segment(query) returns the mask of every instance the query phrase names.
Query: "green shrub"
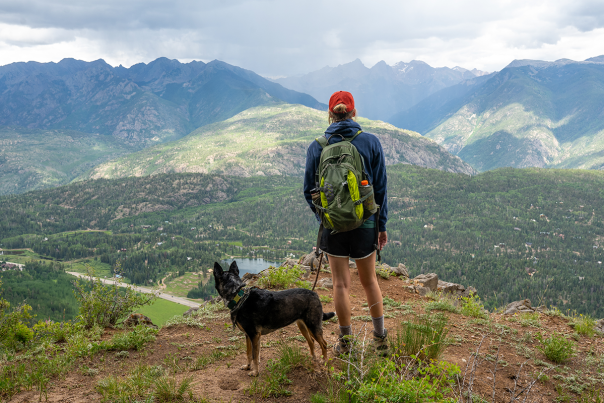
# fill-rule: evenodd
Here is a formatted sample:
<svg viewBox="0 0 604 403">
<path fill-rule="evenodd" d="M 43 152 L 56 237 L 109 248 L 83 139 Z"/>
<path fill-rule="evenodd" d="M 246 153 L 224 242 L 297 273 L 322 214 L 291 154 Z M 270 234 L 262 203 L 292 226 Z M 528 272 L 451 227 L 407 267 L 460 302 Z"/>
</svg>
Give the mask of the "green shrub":
<svg viewBox="0 0 604 403">
<path fill-rule="evenodd" d="M 120 320 L 124 319 L 133 311 L 138 307 L 151 304 L 157 297 L 153 294 L 144 294 L 136 292 L 131 286 L 121 287 L 121 280 L 117 280 L 117 284 L 105 284 L 99 279 L 94 277 L 94 272 L 87 264 L 86 266 L 88 275 L 91 280 L 86 280 L 79 278 L 74 281 L 74 294 L 80 305 L 79 314 L 78 318 L 86 329 L 97 325 L 104 328 L 115 326 Z M 120 265 L 118 261 L 115 270 L 116 273 L 120 272 Z"/>
<path fill-rule="evenodd" d="M 13 336 L 15 340 L 19 342 L 24 344 L 28 342 L 33 339 L 33 334 L 34 334 L 33 330 L 23 323 L 19 322 L 15 327 L 13 331 Z"/>
<path fill-rule="evenodd" d="M 400 356 L 417 357 L 421 359 L 437 359 L 444 350 L 448 331 L 447 327 L 448 319 L 441 313 L 434 315 L 422 315 L 410 321 L 400 323 L 395 336 L 391 337 L 389 341 L 392 348 L 393 353 Z"/>
<path fill-rule="evenodd" d="M 333 301 L 333 298 L 330 297 L 325 295 L 320 295 L 320 301 L 323 303 L 329 303 Z"/>
<path fill-rule="evenodd" d="M 371 371 L 373 376 L 368 377 L 359 385 L 358 389 L 351 391 L 358 402 L 381 402 L 385 403 L 406 402 L 425 402 L 429 401 L 448 402 L 456 402 L 453 397 L 444 397 L 452 391 L 451 387 L 455 384 L 456 376 L 461 372 L 457 366 L 444 362 L 432 363 L 425 367 L 421 366 L 418 369 L 419 377 L 410 379 L 401 379 L 398 373 L 400 369 L 391 360 L 379 360 L 376 368 Z"/>
<path fill-rule="evenodd" d="M 555 363 L 563 363 L 573 356 L 575 353 L 574 343 L 563 336 L 559 334 L 554 334 L 544 340 L 542 334 L 537 334 L 537 338 L 540 344 L 537 348 L 550 360 Z"/>
<path fill-rule="evenodd" d="M 155 340 L 158 330 L 156 329 L 147 327 L 143 325 L 138 325 L 131 331 L 114 335 L 108 344 L 108 350 L 118 350 L 120 351 L 133 349 L 138 350 L 142 349 L 145 343 Z"/>
<path fill-rule="evenodd" d="M 271 266 L 267 270 L 267 274 L 261 276 L 257 283 L 261 287 L 265 288 L 286 289 L 293 286 L 310 289 L 309 283 L 299 279 L 306 272 L 296 266 L 289 267 L 287 266 L 283 266 L 276 268 Z"/>
<path fill-rule="evenodd" d="M 487 316 L 484 311 L 484 308 L 482 304 L 478 295 L 474 294 L 474 295 L 467 297 L 462 297 L 463 303 L 461 307 L 461 311 L 462 315 L 467 316 L 481 318 L 486 318 Z"/>
<path fill-rule="evenodd" d="M 179 383 L 172 377 L 163 376 L 156 381 L 155 386 L 154 398 L 159 402 L 180 402 L 185 401 L 185 394 L 187 394 L 189 400 L 193 400 L 193 394 L 191 389 L 193 377 L 188 377 L 184 379 Z"/>
<path fill-rule="evenodd" d="M 580 316 L 575 318 L 573 322 L 574 329 L 578 334 L 589 337 L 593 337 L 596 332 L 596 321 L 588 315 L 583 316 L 582 313 Z"/>
<path fill-rule="evenodd" d="M 80 326 L 73 324 L 70 322 L 54 322 L 49 320 L 47 321 L 39 321 L 33 328 L 36 339 L 41 340 L 46 340 L 52 342 L 65 342 L 69 336 L 80 330 Z"/>
<path fill-rule="evenodd" d="M 26 343 L 33 338 L 33 332 L 27 327 L 28 320 L 32 318 L 30 314 L 31 306 L 23 304 L 12 310 L 9 302 L 2 298 L 0 293 L 0 344 L 12 350 L 19 349 Z M 0 291 L 3 283 L 0 280 Z"/>
<path fill-rule="evenodd" d="M 454 313 L 460 313 L 460 310 L 455 306 L 451 300 L 445 298 L 427 303 L 424 307 L 425 311 L 429 313 L 434 310 L 446 311 Z"/>
</svg>

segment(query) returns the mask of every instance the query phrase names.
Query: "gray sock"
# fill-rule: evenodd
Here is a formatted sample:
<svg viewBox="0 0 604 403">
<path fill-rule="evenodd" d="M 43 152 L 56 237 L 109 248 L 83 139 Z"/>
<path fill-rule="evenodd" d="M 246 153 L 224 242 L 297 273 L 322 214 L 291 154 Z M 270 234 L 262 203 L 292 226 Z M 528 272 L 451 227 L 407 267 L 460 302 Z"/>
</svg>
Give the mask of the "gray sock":
<svg viewBox="0 0 604 403">
<path fill-rule="evenodd" d="M 340 332 L 340 334 L 345 335 L 351 335 L 352 333 L 351 329 L 351 325 L 347 326 L 339 326 Z"/>
<path fill-rule="evenodd" d="M 374 331 L 377 337 L 378 336 L 382 336 L 384 333 L 384 317 L 383 315 L 381 316 L 376 318 L 372 317 L 373 327 L 374 325 Z"/>
</svg>

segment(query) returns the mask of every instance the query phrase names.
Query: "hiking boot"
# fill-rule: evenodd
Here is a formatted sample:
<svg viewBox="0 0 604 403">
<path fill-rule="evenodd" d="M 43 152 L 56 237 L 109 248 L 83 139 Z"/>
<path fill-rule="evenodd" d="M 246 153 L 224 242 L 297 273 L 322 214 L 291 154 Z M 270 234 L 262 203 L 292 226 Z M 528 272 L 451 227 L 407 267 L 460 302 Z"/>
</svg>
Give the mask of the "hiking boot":
<svg viewBox="0 0 604 403">
<path fill-rule="evenodd" d="M 380 356 L 384 357 L 389 355 L 389 347 L 387 337 L 387 331 L 388 330 L 384 329 L 384 333 L 380 336 L 376 335 L 375 330 L 373 333 L 373 342 L 374 348 L 377 354 Z"/>
<path fill-rule="evenodd" d="M 336 356 L 338 356 L 342 354 L 347 354 L 350 352 L 351 348 L 351 342 L 350 338 L 352 337 L 351 335 L 347 335 L 345 336 L 341 334 L 338 337 L 338 341 L 333 347 L 333 351 Z"/>
</svg>

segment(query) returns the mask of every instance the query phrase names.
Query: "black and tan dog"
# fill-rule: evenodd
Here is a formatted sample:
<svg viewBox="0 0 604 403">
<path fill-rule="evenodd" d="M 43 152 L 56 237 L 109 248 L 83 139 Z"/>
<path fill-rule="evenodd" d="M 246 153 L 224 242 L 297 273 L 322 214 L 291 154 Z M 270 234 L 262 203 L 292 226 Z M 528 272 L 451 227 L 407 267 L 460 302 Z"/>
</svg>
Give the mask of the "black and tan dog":
<svg viewBox="0 0 604 403">
<path fill-rule="evenodd" d="M 245 285 L 239 276 L 239 270 L 235 260 L 226 273 L 217 262 L 214 267 L 215 286 L 220 296 L 227 301 L 233 323 L 246 334 L 247 354 L 248 364 L 242 367 L 243 370 L 252 370 L 249 376 L 258 376 L 260 336 L 267 334 L 296 322 L 302 334 L 307 340 L 311 355 L 315 360 L 314 343 L 313 339 L 318 342 L 322 352 L 323 360 L 327 358 L 327 345 L 323 337 L 322 322 L 336 316 L 333 312 L 323 313 L 322 305 L 318 296 L 315 292 L 305 289 L 299 288 L 276 292 L 255 288 L 244 288 Z"/>
</svg>

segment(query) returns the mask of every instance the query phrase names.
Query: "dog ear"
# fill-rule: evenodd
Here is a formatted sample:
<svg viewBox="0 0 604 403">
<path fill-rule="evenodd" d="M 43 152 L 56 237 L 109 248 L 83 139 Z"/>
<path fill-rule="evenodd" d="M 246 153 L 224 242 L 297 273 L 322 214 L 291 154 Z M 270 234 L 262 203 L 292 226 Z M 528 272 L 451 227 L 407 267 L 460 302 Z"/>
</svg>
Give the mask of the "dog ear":
<svg viewBox="0 0 604 403">
<path fill-rule="evenodd" d="M 214 268 L 213 272 L 215 276 L 221 276 L 225 273 L 224 272 L 221 266 L 218 262 L 215 262 L 214 267 Z"/>
<path fill-rule="evenodd" d="M 239 270 L 236 261 L 233 261 L 230 266 L 229 271 L 239 276 Z"/>
</svg>

